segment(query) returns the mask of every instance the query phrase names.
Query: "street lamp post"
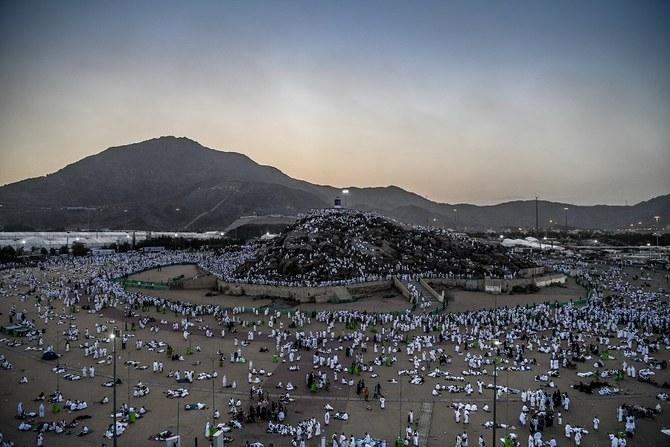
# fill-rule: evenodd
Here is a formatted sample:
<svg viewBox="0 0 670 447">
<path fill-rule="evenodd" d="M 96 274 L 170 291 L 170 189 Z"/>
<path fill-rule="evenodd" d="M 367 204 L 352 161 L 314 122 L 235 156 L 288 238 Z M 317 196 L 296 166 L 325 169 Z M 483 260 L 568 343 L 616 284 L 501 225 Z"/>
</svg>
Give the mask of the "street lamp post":
<svg viewBox="0 0 670 447">
<path fill-rule="evenodd" d="M 344 204 L 344 208 L 348 208 L 348 203 L 347 198 L 350 192 L 349 189 L 344 189 L 340 192 L 342 192 Z"/>
<path fill-rule="evenodd" d="M 59 352 L 60 350 L 59 343 L 60 337 L 60 333 L 57 322 L 56 325 L 56 336 L 57 340 L 56 342 L 57 364 L 57 375 L 56 373 L 57 381 L 57 393 L 60 393 L 60 374 L 58 371 L 60 368 L 60 356 Z"/>
<path fill-rule="evenodd" d="M 130 355 L 130 351 L 128 350 L 126 354 L 127 374 L 127 403 L 128 409 L 129 411 L 131 407 L 130 404 Z"/>
<path fill-rule="evenodd" d="M 399 385 L 399 430 L 398 439 L 402 438 L 401 437 L 402 429 L 402 386 L 403 382 L 401 378 Z"/>
<path fill-rule="evenodd" d="M 568 208 L 566 207 L 563 208 L 564 212 L 564 231 L 567 236 L 568 229 L 567 231 L 568 223 Z"/>
<path fill-rule="evenodd" d="M 116 349 L 116 345 L 117 331 L 116 328 L 110 336 L 113 343 L 113 426 L 113 447 L 117 447 L 117 391 L 116 393 L 117 385 L 117 368 Z"/>
<path fill-rule="evenodd" d="M 492 447 L 496 446 L 497 413 L 497 356 L 500 343 L 497 339 L 498 323 L 497 295 L 494 295 L 494 337 L 496 337 L 494 343 L 495 348 L 494 352 L 493 365 L 493 382 L 494 386 L 493 393 L 493 416 L 492 439 Z"/>
<path fill-rule="evenodd" d="M 210 435 L 210 434 L 215 432 L 214 428 L 216 423 L 215 413 L 216 413 L 215 389 L 215 381 L 213 377 L 212 379 L 212 425 L 211 432 L 207 434 Z M 212 371 L 215 371 L 214 360 L 214 358 L 212 358 Z"/>
<path fill-rule="evenodd" d="M 496 356 L 494 356 L 493 363 L 493 381 L 494 387 L 493 394 L 494 392 L 493 401 L 493 417 L 492 440 L 492 446 L 495 447 L 496 443 L 496 437 L 497 415 L 497 404 L 496 406 L 497 400 L 497 365 Z"/>
<path fill-rule="evenodd" d="M 658 249 L 659 243 L 659 230 L 658 225 L 660 218 L 660 216 L 656 215 L 658 216 L 654 216 L 654 218 L 656 222 L 656 245 Z"/>
</svg>

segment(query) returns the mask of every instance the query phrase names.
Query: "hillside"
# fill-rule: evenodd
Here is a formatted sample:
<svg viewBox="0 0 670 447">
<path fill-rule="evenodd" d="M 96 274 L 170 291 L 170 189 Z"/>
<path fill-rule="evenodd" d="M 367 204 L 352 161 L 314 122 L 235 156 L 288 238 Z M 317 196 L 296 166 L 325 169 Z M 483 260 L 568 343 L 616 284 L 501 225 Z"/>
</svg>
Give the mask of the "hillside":
<svg viewBox="0 0 670 447">
<path fill-rule="evenodd" d="M 364 213 L 353 210 L 331 210 L 315 211 L 303 217 L 273 240 L 258 243 L 255 254 L 237 269 L 235 276 L 244 281 L 276 281 L 284 283 L 320 284 L 324 281 L 369 280 L 383 279 L 390 275 L 448 275 L 481 277 L 485 275 L 499 277 L 515 273 L 532 265 L 526 260 L 513 256 L 498 244 L 484 242 L 436 228 L 405 225 L 373 213 Z"/>
<path fill-rule="evenodd" d="M 273 167 L 260 165 L 243 154 L 209 149 L 187 138 L 163 137 L 138 143 L 110 148 L 98 154 L 83 159 L 47 176 L 29 179 L 0 187 L 0 227 L 6 230 L 106 228 L 131 228 L 155 230 L 221 230 L 241 216 L 276 214 L 290 216 L 331 205 L 341 190 L 330 186 L 316 185 L 290 177 Z M 456 205 L 437 203 L 395 186 L 365 188 L 349 187 L 350 193 L 347 199 L 349 207 L 375 212 L 410 223 L 472 229 L 530 226 L 535 225 L 535 206 L 533 201 L 509 202 L 492 206 Z M 619 228 L 640 221 L 650 225 L 655 215 L 670 218 L 670 194 L 631 206 L 579 206 L 544 201 L 540 203 L 541 225 L 546 226 L 550 219 L 563 225 L 565 206 L 569 207 L 568 226 L 591 228 Z"/>
</svg>

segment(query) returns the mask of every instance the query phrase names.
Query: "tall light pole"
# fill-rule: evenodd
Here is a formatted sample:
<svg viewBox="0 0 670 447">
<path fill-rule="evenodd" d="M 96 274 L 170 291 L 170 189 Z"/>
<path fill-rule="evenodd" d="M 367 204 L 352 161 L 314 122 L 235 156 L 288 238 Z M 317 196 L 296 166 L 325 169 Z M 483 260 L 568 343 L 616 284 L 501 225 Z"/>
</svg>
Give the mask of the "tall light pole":
<svg viewBox="0 0 670 447">
<path fill-rule="evenodd" d="M 497 356 L 500 342 L 497 340 L 498 320 L 497 295 L 494 295 L 494 337 L 496 337 L 494 342 L 495 352 L 494 350 L 493 367 L 494 388 L 493 393 L 493 417 L 492 440 L 492 447 L 496 446 L 497 413 Z"/>
<path fill-rule="evenodd" d="M 454 215 L 454 225 L 455 229 L 457 228 L 458 224 L 458 216 L 457 209 L 455 208 L 453 209 Z"/>
<path fill-rule="evenodd" d="M 349 189 L 343 189 L 341 192 L 343 196 L 344 208 L 348 208 L 348 203 L 347 198 L 350 192 Z"/>
<path fill-rule="evenodd" d="M 567 232 L 568 232 L 567 228 L 568 216 L 567 218 L 568 210 L 570 208 L 565 207 L 563 208 L 564 212 L 564 231 L 567 237 Z"/>
<path fill-rule="evenodd" d="M 396 444 L 397 446 L 399 442 L 402 438 L 403 415 L 402 410 L 403 399 L 402 396 L 403 380 L 399 380 L 399 414 L 398 435 L 395 446 Z"/>
<path fill-rule="evenodd" d="M 497 352 L 494 356 L 493 363 L 493 381 L 494 387 L 493 394 L 493 418 L 492 439 L 492 443 L 493 447 L 495 447 L 496 443 L 497 414 Z M 496 351 L 497 351 L 499 342 L 495 341 L 494 344 Z"/>
<path fill-rule="evenodd" d="M 113 426 L 114 424 L 113 433 L 113 447 L 117 447 L 117 394 L 116 390 L 117 386 L 117 370 L 116 347 L 116 340 L 117 336 L 116 334 L 117 330 L 115 328 L 113 334 L 110 334 L 110 338 L 113 343 Z"/>
<path fill-rule="evenodd" d="M 535 237 L 539 239 L 540 237 L 540 211 L 539 206 L 537 202 L 537 196 L 535 196 Z"/>
<path fill-rule="evenodd" d="M 127 404 L 129 411 L 131 407 L 130 404 L 130 368 L 131 368 L 130 361 L 130 350 L 127 350 L 126 354 L 127 376 Z M 127 328 L 124 330 L 126 334 L 127 332 Z M 130 417 L 130 414 L 128 414 L 128 417 Z"/>
<path fill-rule="evenodd" d="M 56 324 L 56 336 L 57 340 L 56 344 L 57 364 L 57 372 L 60 368 L 60 357 L 59 350 L 60 350 L 59 346 L 60 332 L 58 326 L 58 324 Z M 60 393 L 60 373 L 56 372 L 58 373 L 56 374 L 57 380 L 57 393 L 61 394 Z"/>
<path fill-rule="evenodd" d="M 210 434 L 215 432 L 214 428 L 216 423 L 215 413 L 216 411 L 215 396 L 215 379 L 213 376 L 211 380 L 212 384 L 212 424 L 210 433 L 208 433 L 208 437 Z M 215 369 L 214 362 L 214 358 L 212 358 L 212 371 L 213 373 Z"/>
<path fill-rule="evenodd" d="M 654 218 L 656 222 L 656 245 L 658 249 L 659 243 L 659 230 L 658 225 L 660 218 L 660 216 L 656 215 L 658 216 L 654 216 Z"/>
</svg>

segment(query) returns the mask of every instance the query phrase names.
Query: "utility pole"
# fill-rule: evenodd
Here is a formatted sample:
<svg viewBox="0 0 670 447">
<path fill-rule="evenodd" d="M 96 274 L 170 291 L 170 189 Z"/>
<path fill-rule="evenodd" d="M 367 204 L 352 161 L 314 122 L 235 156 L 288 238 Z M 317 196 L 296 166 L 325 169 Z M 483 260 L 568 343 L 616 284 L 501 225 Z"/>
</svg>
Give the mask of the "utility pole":
<svg viewBox="0 0 670 447">
<path fill-rule="evenodd" d="M 115 328 L 114 331 L 110 336 L 112 340 L 113 344 L 113 403 L 113 422 L 114 426 L 113 431 L 113 447 L 117 447 L 117 358 L 116 345 L 117 331 Z"/>
<path fill-rule="evenodd" d="M 56 323 L 56 335 L 57 341 L 56 345 L 57 363 L 57 391 L 59 394 L 60 390 L 60 374 L 58 371 L 60 368 L 60 358 L 59 349 L 60 351 L 59 345 L 60 333 L 57 322 Z"/>
<path fill-rule="evenodd" d="M 494 356 L 493 363 L 493 368 L 494 382 L 493 380 L 494 387 L 493 394 L 494 392 L 493 401 L 493 418 L 492 439 L 492 443 L 493 447 L 495 447 L 496 443 L 496 437 L 497 415 L 497 404 L 496 406 L 497 400 L 497 358 L 498 357 Z M 497 351 L 497 345 L 496 348 Z"/>
<path fill-rule="evenodd" d="M 535 199 L 535 222 L 536 236 L 539 240 L 540 237 L 539 228 L 539 215 L 538 200 L 538 196 L 536 196 Z"/>
<path fill-rule="evenodd" d="M 126 354 L 127 374 L 127 403 L 129 410 L 130 408 L 130 383 L 131 385 L 130 378 L 130 352 L 128 349 Z"/>
<path fill-rule="evenodd" d="M 492 439 L 492 447 L 496 447 L 496 439 L 497 417 L 497 360 L 498 348 L 499 342 L 497 341 L 498 321 L 497 295 L 494 295 L 494 338 L 494 346 L 495 348 L 493 362 L 493 377 L 494 381 L 493 400 L 493 416 Z"/>
<path fill-rule="evenodd" d="M 400 382 L 400 386 L 399 397 L 400 395 L 399 402 L 399 433 L 398 438 L 402 437 L 401 436 L 403 423 L 402 422 L 402 383 L 403 383 L 402 379 L 398 382 Z"/>
<path fill-rule="evenodd" d="M 215 379 L 213 376 L 211 380 L 212 384 L 212 425 L 210 431 L 208 434 L 208 437 L 210 434 L 215 432 L 214 428 L 216 423 L 215 414 L 216 410 L 215 399 Z M 214 371 L 214 358 L 212 358 L 212 374 Z"/>
</svg>

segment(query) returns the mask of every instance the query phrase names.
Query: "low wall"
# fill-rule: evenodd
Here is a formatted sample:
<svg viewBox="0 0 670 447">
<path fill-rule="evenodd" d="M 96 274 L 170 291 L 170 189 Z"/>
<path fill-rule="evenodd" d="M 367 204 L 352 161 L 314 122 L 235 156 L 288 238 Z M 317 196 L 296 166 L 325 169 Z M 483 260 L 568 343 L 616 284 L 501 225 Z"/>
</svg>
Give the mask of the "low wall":
<svg viewBox="0 0 670 447">
<path fill-rule="evenodd" d="M 520 269 L 518 273 L 518 276 L 524 278 L 528 278 L 540 275 L 543 275 L 545 272 L 545 267 L 541 266 L 529 268 L 524 269 Z"/>
<path fill-rule="evenodd" d="M 281 298 L 304 303 L 314 302 L 318 303 L 354 301 L 358 296 L 381 291 L 394 287 L 409 301 L 411 300 L 410 292 L 400 280 L 396 277 L 390 280 L 356 284 L 349 286 L 317 287 L 301 287 L 264 285 L 237 283 L 233 283 L 220 280 L 212 280 L 209 276 L 190 280 L 194 287 L 187 287 L 188 281 L 184 281 L 184 288 L 215 288 L 225 294 L 240 296 Z M 565 283 L 566 279 L 565 275 L 559 274 L 550 274 L 528 278 L 518 278 L 510 280 L 502 279 L 419 279 L 420 283 L 439 302 L 443 302 L 443 297 L 431 285 L 437 285 L 461 288 L 474 291 L 485 291 L 491 293 L 508 293 L 516 286 L 526 286 L 534 284 L 541 288 L 552 284 Z"/>
<path fill-rule="evenodd" d="M 343 302 L 354 301 L 354 296 L 378 291 L 387 289 L 391 287 L 391 281 L 377 281 L 373 282 L 356 284 L 349 286 L 317 287 L 302 287 L 280 286 L 262 285 L 238 283 L 232 283 L 218 280 L 216 285 L 218 290 L 223 293 L 241 296 L 264 297 L 282 298 L 297 301 L 301 303 L 305 303 L 314 302 L 318 303 L 333 302 Z"/>
<path fill-rule="evenodd" d="M 497 294 L 501 294 L 506 286 L 506 282 L 501 279 L 486 278 L 484 281 L 484 290 L 486 293 Z M 524 281 L 526 280 L 521 280 Z"/>
<path fill-rule="evenodd" d="M 212 275 L 206 275 L 193 278 L 186 279 L 181 282 L 181 288 L 186 289 L 213 289 L 217 287 L 217 278 Z"/>
<path fill-rule="evenodd" d="M 548 274 L 535 278 L 535 285 L 538 287 L 546 287 L 555 284 L 563 284 L 567 281 L 567 277 L 562 274 Z"/>
<path fill-rule="evenodd" d="M 392 280 L 382 280 L 378 281 L 356 284 L 347 287 L 347 290 L 355 299 L 357 295 L 361 295 L 378 292 L 386 290 L 391 289 L 394 285 Z"/>
<path fill-rule="evenodd" d="M 397 277 L 393 277 L 393 284 L 398 291 L 409 301 L 411 302 L 411 296 L 409 291 L 406 287 Z"/>
<path fill-rule="evenodd" d="M 564 284 L 568 278 L 562 274 L 548 274 L 526 278 L 504 279 L 496 279 L 490 278 L 474 280 L 456 279 L 431 279 L 427 280 L 428 285 L 435 285 L 459 288 L 472 291 L 484 291 L 488 293 L 509 293 L 514 287 L 518 286 L 525 287 L 530 285 L 534 285 L 538 287 L 545 287 L 552 284 Z"/>
<path fill-rule="evenodd" d="M 313 287 L 299 287 L 277 286 L 235 283 L 230 283 L 218 280 L 217 285 L 218 290 L 225 294 L 243 296 L 284 298 L 304 303 L 317 301 L 317 296 L 319 302 L 327 301 L 332 297 L 336 296 L 335 287 L 325 287 L 321 288 Z"/>
<path fill-rule="evenodd" d="M 422 278 L 420 278 L 419 281 L 422 286 L 435 298 L 438 302 L 443 303 L 444 299 L 443 295 L 439 294 L 429 285 L 427 281 L 426 281 Z"/>
<path fill-rule="evenodd" d="M 448 279 L 440 278 L 434 279 L 432 278 L 425 281 L 430 285 L 432 284 L 439 285 L 444 285 L 450 287 L 461 288 L 465 290 L 474 291 L 483 291 L 485 286 L 484 285 L 484 279 Z"/>
</svg>

